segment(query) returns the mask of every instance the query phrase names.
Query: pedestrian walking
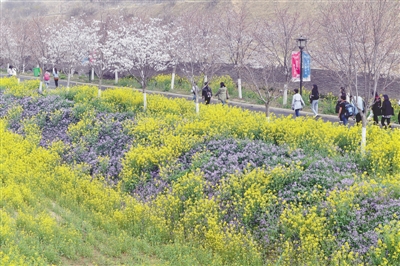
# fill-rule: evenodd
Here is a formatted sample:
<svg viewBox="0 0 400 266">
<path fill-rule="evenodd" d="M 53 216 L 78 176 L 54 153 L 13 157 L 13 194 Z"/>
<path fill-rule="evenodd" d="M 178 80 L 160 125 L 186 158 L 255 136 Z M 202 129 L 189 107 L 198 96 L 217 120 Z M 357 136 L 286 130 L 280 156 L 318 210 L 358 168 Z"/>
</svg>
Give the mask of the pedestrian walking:
<svg viewBox="0 0 400 266">
<path fill-rule="evenodd" d="M 7 70 L 7 76 L 10 77 L 12 76 L 12 67 L 11 64 Z"/>
<path fill-rule="evenodd" d="M 373 103 L 371 109 L 372 109 L 373 115 L 374 124 L 377 125 L 379 124 L 378 116 L 382 115 L 381 114 L 381 99 L 378 93 L 375 93 L 375 98 L 374 96 Z"/>
<path fill-rule="evenodd" d="M 11 64 L 7 70 L 7 76 L 9 77 L 16 76 L 16 70 Z"/>
<path fill-rule="evenodd" d="M 196 95 L 199 91 L 198 87 L 195 83 L 192 87 L 192 88 L 191 92 L 193 93 L 193 97 L 192 100 L 195 101 L 196 101 Z"/>
<path fill-rule="evenodd" d="M 305 105 L 305 104 L 302 97 L 299 93 L 299 91 L 298 89 L 294 89 L 295 94 L 293 95 L 292 102 L 292 110 L 296 111 L 295 112 L 295 116 L 297 117 L 299 116 L 299 112 Z"/>
<path fill-rule="evenodd" d="M 356 122 L 357 126 L 362 119 L 361 113 L 365 113 L 365 103 L 361 96 L 354 96 L 350 95 L 351 103 L 355 106 Z"/>
<path fill-rule="evenodd" d="M 48 89 L 50 84 L 50 74 L 49 70 L 46 70 L 44 74 L 43 79 L 45 83 L 46 87 L 46 89 Z"/>
<path fill-rule="evenodd" d="M 341 98 L 343 95 L 346 96 L 345 87 L 340 87 L 339 97 L 339 101 L 341 101 Z"/>
<path fill-rule="evenodd" d="M 338 102 L 341 102 L 341 96 L 345 95 L 344 96 L 346 97 L 346 100 L 349 104 L 350 100 L 350 93 L 348 93 L 346 92 L 346 88 L 344 87 L 340 87 L 340 91 L 339 95 Z"/>
<path fill-rule="evenodd" d="M 216 96 L 218 96 L 218 98 L 221 102 L 224 106 L 225 104 L 227 99 L 229 99 L 229 94 L 227 88 L 225 86 L 224 82 L 221 82 L 220 85 L 220 87 L 215 95 Z"/>
<path fill-rule="evenodd" d="M 58 86 L 59 74 L 57 68 L 53 68 L 53 76 L 55 84 L 56 89 Z"/>
<path fill-rule="evenodd" d="M 314 117 L 317 117 L 318 115 L 318 107 L 319 95 L 318 86 L 315 84 L 313 84 L 312 90 L 310 96 L 310 100 L 311 108 L 314 114 Z"/>
<path fill-rule="evenodd" d="M 210 104 L 211 99 L 212 95 L 212 91 L 210 87 L 208 86 L 208 82 L 205 82 L 204 85 L 205 85 L 202 90 L 202 96 L 204 100 L 206 105 Z"/>
<path fill-rule="evenodd" d="M 381 124 L 385 129 L 389 127 L 390 129 L 390 122 L 391 116 L 394 116 L 394 110 L 390 101 L 388 95 L 383 95 L 384 101 L 383 99 L 381 110 L 382 117 L 381 120 Z M 385 125 L 385 120 L 388 123 L 386 124 Z"/>
<path fill-rule="evenodd" d="M 346 105 L 349 103 L 346 100 L 346 95 L 342 95 L 341 97 L 341 101 L 339 107 L 339 118 L 341 122 L 342 120 L 343 125 L 347 125 L 348 121 L 348 118 L 346 114 Z"/>
</svg>

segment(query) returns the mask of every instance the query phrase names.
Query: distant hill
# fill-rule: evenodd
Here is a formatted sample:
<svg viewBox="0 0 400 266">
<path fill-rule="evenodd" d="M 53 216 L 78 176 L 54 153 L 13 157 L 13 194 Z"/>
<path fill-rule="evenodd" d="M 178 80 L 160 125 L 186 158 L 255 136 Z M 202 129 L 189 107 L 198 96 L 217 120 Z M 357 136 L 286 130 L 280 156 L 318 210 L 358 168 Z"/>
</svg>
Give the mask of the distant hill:
<svg viewBox="0 0 400 266">
<path fill-rule="evenodd" d="M 103 0 L 70 1 L 61 0 L 37 1 L 3 0 L 1 3 L 1 9 L 2 17 L 13 20 L 24 19 L 35 16 L 63 16 L 66 18 L 73 16 L 85 15 L 94 18 L 106 12 L 128 14 L 133 14 L 148 15 L 152 17 L 171 18 L 187 10 L 202 10 L 206 12 L 213 10 L 218 10 L 223 13 L 225 9 L 232 6 L 237 7 L 246 2 L 250 12 L 256 17 L 265 17 L 272 12 L 274 6 L 279 5 L 287 5 L 288 2 L 275 1 L 269 0 L 264 1 L 254 0 L 241 0 L 237 1 L 227 0 L 193 0 L 189 1 L 175 0 L 139 0 L 129 1 L 117 0 L 111 1 Z M 305 16 L 312 15 L 320 3 L 325 3 L 321 1 L 305 0 L 289 3 L 290 10 L 298 11 Z"/>
</svg>

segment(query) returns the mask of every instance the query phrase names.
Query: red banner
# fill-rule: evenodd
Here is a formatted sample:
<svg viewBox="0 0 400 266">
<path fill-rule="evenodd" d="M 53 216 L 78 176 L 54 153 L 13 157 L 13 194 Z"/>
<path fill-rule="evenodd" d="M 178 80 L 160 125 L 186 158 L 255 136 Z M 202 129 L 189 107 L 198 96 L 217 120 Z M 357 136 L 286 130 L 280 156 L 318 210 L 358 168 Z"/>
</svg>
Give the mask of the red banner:
<svg viewBox="0 0 400 266">
<path fill-rule="evenodd" d="M 292 52 L 292 81 L 299 81 L 300 79 L 300 51 L 296 52 Z"/>
</svg>

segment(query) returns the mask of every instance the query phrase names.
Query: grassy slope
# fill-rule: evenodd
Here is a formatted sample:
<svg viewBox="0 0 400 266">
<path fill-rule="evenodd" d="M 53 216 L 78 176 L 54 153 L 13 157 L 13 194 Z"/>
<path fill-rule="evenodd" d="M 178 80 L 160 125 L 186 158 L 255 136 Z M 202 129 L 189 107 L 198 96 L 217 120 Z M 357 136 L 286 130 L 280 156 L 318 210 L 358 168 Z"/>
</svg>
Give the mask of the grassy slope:
<svg viewBox="0 0 400 266">
<path fill-rule="evenodd" d="M 58 156 L 53 152 L 40 148 L 17 135 L 7 131 L 3 120 L 0 120 L 0 179 L 1 183 L 0 208 L 1 223 L 0 238 L 0 265 L 45 265 L 49 264 L 68 265 L 198 265 L 201 257 L 203 262 L 210 264 L 209 257 L 203 252 L 185 245 L 169 243 L 163 244 L 153 239 L 153 243 L 142 239 L 129 230 L 123 229 L 116 225 L 113 214 L 115 203 L 122 201 L 123 197 L 111 189 L 105 189 L 102 184 L 80 174 L 67 166 L 61 165 Z"/>
</svg>

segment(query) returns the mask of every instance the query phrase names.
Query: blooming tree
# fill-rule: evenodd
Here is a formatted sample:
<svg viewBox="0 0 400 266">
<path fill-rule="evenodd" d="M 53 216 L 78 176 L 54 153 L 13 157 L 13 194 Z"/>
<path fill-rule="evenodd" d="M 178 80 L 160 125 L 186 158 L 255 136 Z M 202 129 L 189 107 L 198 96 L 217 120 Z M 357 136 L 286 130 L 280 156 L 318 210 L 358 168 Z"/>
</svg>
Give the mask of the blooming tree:
<svg viewBox="0 0 400 266">
<path fill-rule="evenodd" d="M 148 21 L 138 18 L 134 18 L 133 20 L 125 24 L 124 32 L 119 33 L 121 38 L 114 40 L 118 50 L 112 57 L 113 64 L 118 70 L 127 72 L 133 76 L 141 85 L 144 99 L 144 109 L 145 111 L 147 106 L 146 93 L 146 89 L 148 81 L 155 72 L 165 70 L 168 66 L 170 62 L 170 57 L 166 48 L 165 41 L 169 33 L 166 26 L 162 25 L 162 21 L 158 19 L 151 19 Z M 120 59 L 115 59 L 116 55 Z"/>
<path fill-rule="evenodd" d="M 108 16 L 102 17 L 100 21 L 95 21 L 90 25 L 90 30 L 94 32 L 93 38 L 94 38 L 93 42 L 89 50 L 90 54 L 89 58 L 90 66 L 93 67 L 95 72 L 99 79 L 99 92 L 98 94 L 100 97 L 101 93 L 102 82 L 104 75 L 107 71 L 111 71 L 115 70 L 115 56 L 117 52 L 121 50 L 118 45 L 118 40 L 114 39 L 115 35 L 114 34 L 115 29 L 120 26 L 118 18 L 116 21 L 112 16 L 106 15 Z"/>
<path fill-rule="evenodd" d="M 2 22 L 2 38 L 1 53 L 6 60 L 14 65 L 19 71 L 25 72 L 26 63 L 29 56 L 30 34 L 31 27 L 27 21 L 24 20 L 17 24 L 5 23 Z"/>
<path fill-rule="evenodd" d="M 67 87 L 69 87 L 70 83 L 71 72 L 75 67 L 84 63 L 86 58 L 89 56 L 89 52 L 95 43 L 97 42 L 96 37 L 96 32 L 94 28 L 87 25 L 82 19 L 72 18 L 70 20 L 62 24 L 58 24 L 47 29 L 48 34 L 52 37 L 48 40 L 49 60 L 52 65 L 59 64 L 65 65 L 68 71 L 68 76 Z"/>
</svg>

